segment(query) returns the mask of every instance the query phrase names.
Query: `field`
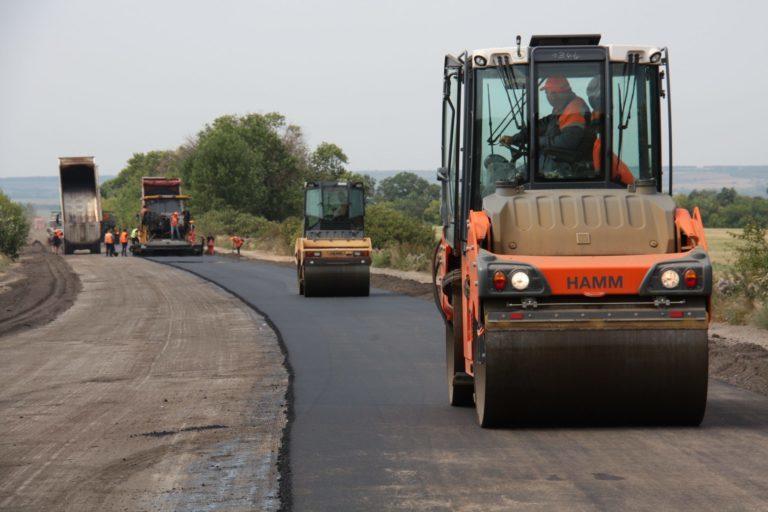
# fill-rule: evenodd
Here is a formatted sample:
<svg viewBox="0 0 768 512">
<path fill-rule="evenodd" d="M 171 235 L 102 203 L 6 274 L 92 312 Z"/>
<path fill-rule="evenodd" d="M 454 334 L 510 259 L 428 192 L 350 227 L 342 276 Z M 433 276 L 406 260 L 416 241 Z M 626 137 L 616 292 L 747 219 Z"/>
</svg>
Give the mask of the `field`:
<svg viewBox="0 0 768 512">
<path fill-rule="evenodd" d="M 742 229 L 736 228 L 709 228 L 705 230 L 709 249 L 709 253 L 716 270 L 727 268 L 733 261 L 735 257 L 734 248 L 737 242 L 729 233 L 740 234 Z"/>
</svg>

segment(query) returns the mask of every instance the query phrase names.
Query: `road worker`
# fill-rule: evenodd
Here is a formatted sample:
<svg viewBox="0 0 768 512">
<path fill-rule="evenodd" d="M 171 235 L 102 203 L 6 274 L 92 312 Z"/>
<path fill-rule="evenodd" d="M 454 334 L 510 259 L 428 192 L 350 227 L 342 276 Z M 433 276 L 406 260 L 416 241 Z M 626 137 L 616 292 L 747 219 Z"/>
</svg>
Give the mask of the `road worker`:
<svg viewBox="0 0 768 512">
<path fill-rule="evenodd" d="M 53 246 L 54 252 L 59 255 L 60 248 L 63 243 L 64 234 L 60 227 L 54 230 L 51 241 Z"/>
<path fill-rule="evenodd" d="M 131 232 L 130 239 L 131 237 L 131 244 L 136 247 L 139 243 L 139 232 L 138 228 L 133 228 Z"/>
<path fill-rule="evenodd" d="M 120 234 L 121 254 L 121 256 L 126 257 L 127 255 L 128 243 L 129 239 L 127 230 L 123 229 Z"/>
<path fill-rule="evenodd" d="M 547 78 L 540 90 L 545 92 L 548 103 L 552 106 L 551 114 L 540 118 L 538 124 L 539 173 L 546 177 L 558 178 L 573 177 L 586 173 L 594 174 L 592 159 L 592 153 L 594 142 L 596 136 L 592 127 L 590 110 L 586 102 L 572 91 L 569 81 L 563 76 L 556 75 Z M 526 130 L 522 130 L 513 136 L 502 136 L 498 142 L 506 146 L 512 145 L 521 146 L 527 141 L 528 135 Z"/>
<path fill-rule="evenodd" d="M 174 211 L 171 216 L 170 220 L 171 234 L 171 239 L 181 238 L 179 232 L 179 227 L 178 229 L 179 221 L 179 212 Z"/>
<path fill-rule="evenodd" d="M 240 254 L 240 250 L 244 242 L 244 240 L 240 237 L 236 235 L 231 237 L 231 239 L 233 246 L 233 250 L 237 253 L 238 257 Z"/>
<path fill-rule="evenodd" d="M 595 76 L 589 83 L 587 87 L 587 94 L 589 103 L 592 108 L 592 123 L 598 126 L 602 121 L 603 115 L 601 101 L 601 83 L 600 76 Z M 629 185 L 634 183 L 635 177 L 625 163 L 618 158 L 615 153 L 611 153 L 611 181 L 623 185 Z M 601 170 L 601 140 L 599 136 L 595 139 L 592 155 L 594 169 Z"/>
<path fill-rule="evenodd" d="M 186 236 L 189 243 L 194 245 L 196 240 L 196 236 L 195 227 L 194 221 L 190 220 L 188 224 L 186 226 L 187 232 Z"/>
<path fill-rule="evenodd" d="M 208 252 L 208 255 L 214 255 L 215 251 L 215 237 L 209 234 L 206 239 L 207 248 Z"/>
<path fill-rule="evenodd" d="M 115 251 L 114 246 L 115 239 L 111 229 L 108 229 L 104 236 L 104 241 L 106 248 L 106 257 L 112 256 Z"/>
</svg>

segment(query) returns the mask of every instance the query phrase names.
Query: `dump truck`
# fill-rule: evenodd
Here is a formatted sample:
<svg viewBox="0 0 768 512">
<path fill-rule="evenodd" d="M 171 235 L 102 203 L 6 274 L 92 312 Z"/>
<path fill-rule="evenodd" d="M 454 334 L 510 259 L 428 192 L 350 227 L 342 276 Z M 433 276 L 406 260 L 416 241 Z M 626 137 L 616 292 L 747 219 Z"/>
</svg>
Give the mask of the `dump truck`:
<svg viewBox="0 0 768 512">
<path fill-rule="evenodd" d="M 333 182 L 311 182 L 304 185 L 304 215 L 303 236 L 296 240 L 295 249 L 299 293 L 305 297 L 324 296 L 368 296 L 370 287 L 371 239 L 366 237 L 364 230 L 365 192 L 363 183 Z"/>
<path fill-rule="evenodd" d="M 700 211 L 677 208 L 673 199 L 669 52 L 660 46 L 601 44 L 599 35 L 533 36 L 528 44 L 485 49 L 444 57 L 441 186 L 442 238 L 434 253 L 435 302 L 444 321 L 448 399 L 453 406 L 474 405 L 480 426 L 551 423 L 700 424 L 706 408 L 708 372 L 707 332 L 711 314 L 712 270 Z M 662 127 L 666 123 L 669 144 L 662 148 Z M 662 154 L 667 151 L 667 176 L 663 177 Z"/>
<path fill-rule="evenodd" d="M 101 206 L 97 167 L 92 156 L 80 156 L 76 157 L 59 157 L 59 166 L 62 228 L 64 233 L 64 254 L 72 254 L 78 250 L 87 250 L 95 254 L 101 253 Z"/>
<path fill-rule="evenodd" d="M 194 222 L 188 212 L 186 202 L 191 197 L 181 193 L 181 179 L 172 177 L 141 177 L 141 211 L 139 215 L 139 232 L 138 243 L 130 248 L 135 255 L 203 255 L 203 239 L 195 233 Z M 172 220 L 175 215 L 178 220 L 177 233 L 172 229 Z"/>
</svg>

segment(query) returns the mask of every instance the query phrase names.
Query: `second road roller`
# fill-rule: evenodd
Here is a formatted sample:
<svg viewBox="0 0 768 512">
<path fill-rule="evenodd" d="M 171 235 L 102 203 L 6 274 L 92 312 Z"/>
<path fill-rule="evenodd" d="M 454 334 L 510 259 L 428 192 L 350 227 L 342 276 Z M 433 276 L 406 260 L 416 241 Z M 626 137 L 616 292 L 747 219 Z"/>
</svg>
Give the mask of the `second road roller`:
<svg viewBox="0 0 768 512">
<path fill-rule="evenodd" d="M 673 199 L 671 135 L 666 148 L 667 169 L 663 169 L 662 126 L 671 134 L 669 52 L 664 46 L 601 44 L 599 35 L 533 36 L 526 47 L 517 36 L 516 45 L 448 55 L 444 60 L 442 163 L 437 175 L 442 184 L 442 238 L 434 254 L 435 299 L 445 324 L 448 397 L 452 405 L 474 405 L 482 427 L 510 424 L 660 424 L 699 425 L 706 409 L 708 376 L 708 337 L 713 274 L 700 212 L 677 208 Z"/>
<path fill-rule="evenodd" d="M 299 293 L 306 297 L 323 296 L 368 296 L 370 287 L 371 239 L 365 236 L 364 228 L 365 196 L 364 184 L 357 182 L 310 182 L 305 185 L 304 218 L 303 236 L 296 241 L 295 250 Z"/>
</svg>

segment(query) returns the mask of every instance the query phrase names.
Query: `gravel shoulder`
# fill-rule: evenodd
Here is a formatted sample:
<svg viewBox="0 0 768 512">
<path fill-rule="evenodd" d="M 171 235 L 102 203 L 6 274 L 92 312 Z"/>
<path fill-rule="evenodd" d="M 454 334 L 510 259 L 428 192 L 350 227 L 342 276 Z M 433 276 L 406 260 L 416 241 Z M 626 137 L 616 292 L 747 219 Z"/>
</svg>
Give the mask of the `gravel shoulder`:
<svg viewBox="0 0 768 512">
<path fill-rule="evenodd" d="M 74 273 L 63 257 L 53 254 L 38 240 L 24 248 L 18 261 L 10 266 L 7 271 L 0 276 L 0 336 L 23 329 L 46 324 L 71 307 L 81 287 L 78 276 Z"/>
<path fill-rule="evenodd" d="M 190 274 L 138 258 L 110 258 L 80 255 L 64 258 L 81 278 L 82 291 L 73 305 L 49 324 L 0 336 L 0 492 L 0 510 L 276 510 L 281 506 L 278 461 L 286 419 L 286 396 L 288 377 L 276 335 L 260 315 L 221 289 Z"/>
</svg>

